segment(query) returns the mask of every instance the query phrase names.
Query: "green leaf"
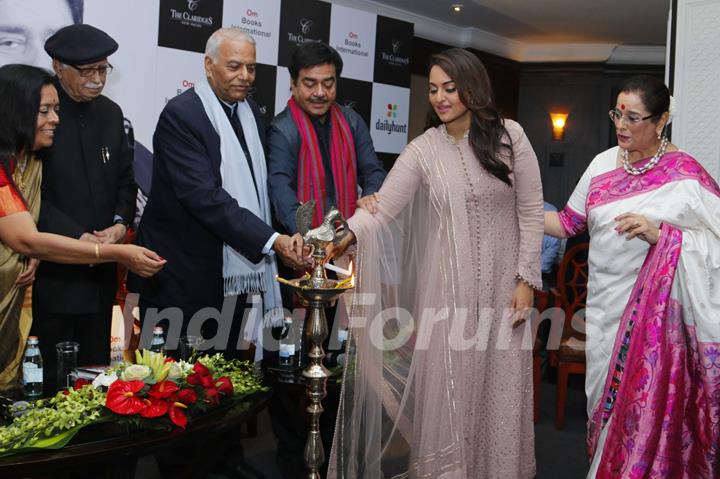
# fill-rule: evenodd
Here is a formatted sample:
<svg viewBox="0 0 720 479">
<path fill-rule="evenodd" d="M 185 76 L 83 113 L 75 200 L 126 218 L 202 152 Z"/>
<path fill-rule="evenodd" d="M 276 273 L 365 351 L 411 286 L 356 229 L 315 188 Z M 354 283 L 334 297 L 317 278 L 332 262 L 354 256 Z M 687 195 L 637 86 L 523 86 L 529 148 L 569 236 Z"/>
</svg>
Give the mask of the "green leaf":
<svg viewBox="0 0 720 479">
<path fill-rule="evenodd" d="M 41 449 L 59 449 L 65 446 L 77 433 L 84 426 L 80 425 L 55 436 L 42 438 L 35 442 L 31 446 L 27 446 L 3 452 L 0 452 L 0 457 L 1 457 L 33 451 Z"/>
</svg>

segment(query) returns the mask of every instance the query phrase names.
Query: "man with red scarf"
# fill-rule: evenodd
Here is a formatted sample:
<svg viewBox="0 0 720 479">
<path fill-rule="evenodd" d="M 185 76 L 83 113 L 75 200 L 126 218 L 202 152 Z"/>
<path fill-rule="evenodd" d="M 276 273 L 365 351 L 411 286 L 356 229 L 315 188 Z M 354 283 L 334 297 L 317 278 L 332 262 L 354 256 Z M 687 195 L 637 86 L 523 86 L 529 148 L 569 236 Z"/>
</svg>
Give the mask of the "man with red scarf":
<svg viewBox="0 0 720 479">
<path fill-rule="evenodd" d="M 268 135 L 268 167 L 271 201 L 278 221 L 291 234 L 296 233 L 295 214 L 299 203 L 313 199 L 317 202 L 313 226 L 317 226 L 321 221 L 325 210 L 334 204 L 348 219 L 359 205 L 374 212 L 376 195 L 387 173 L 376 155 L 367 126 L 362 118 L 354 110 L 336 104 L 337 82 L 342 72 L 343 62 L 337 51 L 328 45 L 314 42 L 301 45 L 293 54 L 289 67 L 292 95 L 285 110 L 273 119 Z"/>
<path fill-rule="evenodd" d="M 289 67 L 291 78 L 292 97 L 284 111 L 274 118 L 267 135 L 269 191 L 275 217 L 288 234 L 297 233 L 295 214 L 300 203 L 313 199 L 317 202 L 312 226 L 318 226 L 326 209 L 334 205 L 348 219 L 359 206 L 375 212 L 376 194 L 387 174 L 376 155 L 368 129 L 362 117 L 352 109 L 340 106 L 336 103 L 337 83 L 343 64 L 341 57 L 332 47 L 321 43 L 308 43 L 301 46 L 293 53 Z M 298 471 L 304 470 L 303 452 L 307 431 L 304 419 L 298 416 L 295 405 L 297 398 L 280 387 L 273 396 L 269 406 L 272 427 L 278 441 L 276 462 L 284 477 L 295 477 Z M 327 399 L 321 427 L 321 433 L 326 451 L 329 451 L 334 427 L 335 407 L 332 397 Z M 328 309 L 327 314 L 332 340 L 338 335 L 332 327 L 334 313 Z M 289 307 L 290 298 L 285 298 L 285 306 Z"/>
</svg>

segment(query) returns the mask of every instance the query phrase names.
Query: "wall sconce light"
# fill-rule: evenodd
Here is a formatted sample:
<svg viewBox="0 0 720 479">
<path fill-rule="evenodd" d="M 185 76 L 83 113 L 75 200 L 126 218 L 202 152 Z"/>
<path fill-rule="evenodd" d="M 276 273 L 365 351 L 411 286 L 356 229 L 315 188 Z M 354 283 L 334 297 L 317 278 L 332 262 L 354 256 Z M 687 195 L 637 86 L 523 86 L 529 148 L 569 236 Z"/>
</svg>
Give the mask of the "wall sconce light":
<svg viewBox="0 0 720 479">
<path fill-rule="evenodd" d="M 566 120 L 569 114 L 563 113 L 549 113 L 552 121 L 552 127 L 553 131 L 552 138 L 555 141 L 559 141 L 563 140 L 564 133 L 564 129 L 566 124 Z"/>
</svg>

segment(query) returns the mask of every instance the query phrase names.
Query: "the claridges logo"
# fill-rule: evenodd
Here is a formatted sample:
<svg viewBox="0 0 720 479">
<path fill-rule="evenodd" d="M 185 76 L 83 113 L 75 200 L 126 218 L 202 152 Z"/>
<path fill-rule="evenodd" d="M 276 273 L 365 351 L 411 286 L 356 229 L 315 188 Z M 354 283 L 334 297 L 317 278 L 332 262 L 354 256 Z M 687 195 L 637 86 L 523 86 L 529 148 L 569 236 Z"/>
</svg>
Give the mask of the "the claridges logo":
<svg viewBox="0 0 720 479">
<path fill-rule="evenodd" d="M 391 41 L 393 54 L 397 55 L 399 51 L 400 47 L 402 43 L 400 40 L 396 40 L 394 39 Z"/>
<path fill-rule="evenodd" d="M 391 47 L 392 53 L 388 53 L 384 51 L 380 51 L 381 59 L 388 64 L 394 66 L 401 67 L 409 65 L 409 56 L 403 56 L 399 55 L 402 44 L 402 40 L 392 39 L 391 42 Z"/>
<path fill-rule="evenodd" d="M 306 36 L 310 31 L 311 28 L 313 24 L 313 20 L 311 19 L 306 19 L 304 18 L 300 20 L 301 33 Z"/>
<path fill-rule="evenodd" d="M 194 12 L 199 6 L 200 0 L 187 0 L 187 5 L 188 11 L 179 11 L 172 8 L 170 10 L 172 20 L 179 22 L 184 25 L 196 28 L 207 26 L 213 26 L 213 16 L 207 17 L 192 14 L 189 12 Z"/>
<path fill-rule="evenodd" d="M 288 41 L 298 44 L 302 44 L 310 42 L 319 42 L 322 40 L 319 38 L 311 38 L 307 36 L 311 33 L 311 30 L 314 23 L 313 19 L 303 18 L 299 22 L 300 30 L 300 34 L 296 34 L 291 32 L 287 32 L 288 36 Z"/>
<path fill-rule="evenodd" d="M 343 101 L 342 106 L 355 110 L 355 108 L 357 104 L 358 103 L 354 100 L 346 99 L 348 100 Z"/>
</svg>

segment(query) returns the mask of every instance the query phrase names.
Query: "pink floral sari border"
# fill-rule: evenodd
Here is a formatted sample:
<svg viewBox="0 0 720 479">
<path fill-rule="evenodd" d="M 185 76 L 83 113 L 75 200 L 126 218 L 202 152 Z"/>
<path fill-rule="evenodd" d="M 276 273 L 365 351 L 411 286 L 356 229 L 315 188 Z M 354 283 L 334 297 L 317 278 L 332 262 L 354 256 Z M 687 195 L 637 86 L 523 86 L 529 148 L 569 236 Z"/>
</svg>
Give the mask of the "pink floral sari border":
<svg viewBox="0 0 720 479">
<path fill-rule="evenodd" d="M 566 205 L 564 209 L 558 213 L 558 216 L 562 227 L 567 237 L 571 237 L 584 231 L 587 227 L 587 218 Z"/>
<path fill-rule="evenodd" d="M 620 323 L 605 384 L 605 400 L 596 405 L 588 424 L 588 448 L 591 459 L 596 452 L 601 431 L 607 424 L 608 430 L 596 479 L 627 478 L 681 478 L 720 477 L 720 344 L 698 342 L 693 328 L 684 324 L 681 305 L 669 298 L 682 245 L 682 231 L 663 224 L 659 242 L 650 249 L 639 275 Z"/>
<path fill-rule="evenodd" d="M 592 178 L 586 201 L 586 212 L 588 215 L 592 208 L 648 192 L 675 181 L 686 180 L 696 180 L 705 188 L 716 195 L 720 195 L 720 187 L 701 165 L 696 160 L 686 153 L 677 151 L 665 154 L 655 167 L 644 174 L 635 176 L 627 174 L 622 167 Z"/>
</svg>

